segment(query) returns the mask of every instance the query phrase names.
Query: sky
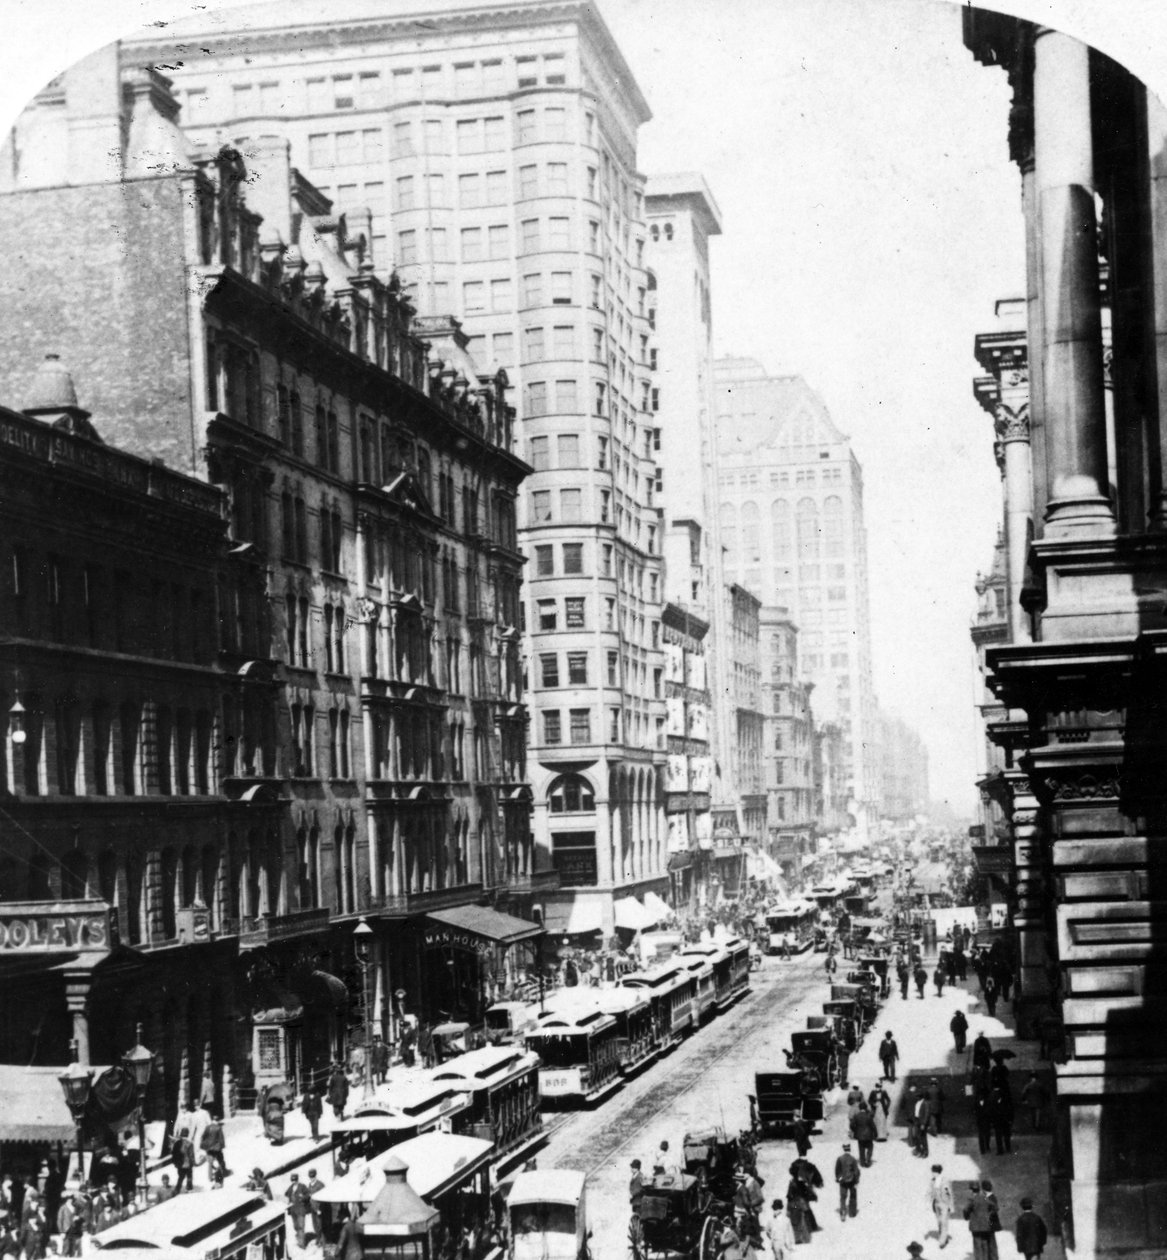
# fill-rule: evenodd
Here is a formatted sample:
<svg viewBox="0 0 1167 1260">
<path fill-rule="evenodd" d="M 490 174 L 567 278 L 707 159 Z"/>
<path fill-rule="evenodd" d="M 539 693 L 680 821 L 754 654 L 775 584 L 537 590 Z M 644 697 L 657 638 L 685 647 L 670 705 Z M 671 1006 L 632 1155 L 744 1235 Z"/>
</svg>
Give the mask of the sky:
<svg viewBox="0 0 1167 1260">
<path fill-rule="evenodd" d="M 774 373 L 799 373 L 820 393 L 840 428 L 850 435 L 865 475 L 875 690 L 882 705 L 916 727 L 929 749 L 932 795 L 962 814 L 972 814 L 978 765 L 974 658 L 968 635 L 976 574 L 989 566 L 1002 505 L 990 421 L 971 396 L 974 336 L 994 328 L 994 301 L 1022 292 L 1024 268 L 1019 176 L 1006 151 L 1008 89 L 1003 71 L 980 66 L 962 44 L 959 6 L 939 0 L 597 0 L 654 114 L 640 135 L 639 161 L 643 172 L 700 171 L 723 210 L 724 232 L 711 246 L 714 334 L 717 353 L 753 357 Z M 6 127 L 32 91 L 86 52 L 141 25 L 238 7 L 220 0 L 0 0 L 0 126 Z M 1106 50 L 1163 93 L 1167 85 L 1167 16 L 1158 0 L 1129 0 L 1100 7 L 1087 0 L 994 0 L 993 8 L 1047 21 Z M 384 0 L 385 12 L 423 10 L 426 0 Z"/>
</svg>

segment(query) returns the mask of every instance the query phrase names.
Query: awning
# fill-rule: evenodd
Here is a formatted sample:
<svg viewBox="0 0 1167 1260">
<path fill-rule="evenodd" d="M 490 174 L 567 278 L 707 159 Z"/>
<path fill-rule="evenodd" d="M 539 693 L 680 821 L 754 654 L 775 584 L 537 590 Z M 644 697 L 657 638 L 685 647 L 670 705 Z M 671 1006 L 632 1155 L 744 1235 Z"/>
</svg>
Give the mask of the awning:
<svg viewBox="0 0 1167 1260">
<path fill-rule="evenodd" d="M 681 851 L 669 854 L 667 864 L 667 870 L 670 872 L 678 871 L 686 869 L 692 865 L 694 860 L 692 852 L 688 850 Z"/>
<path fill-rule="evenodd" d="M 662 898 L 652 891 L 647 891 L 644 896 L 644 907 L 650 912 L 656 914 L 658 922 L 671 917 L 674 912 Z"/>
<path fill-rule="evenodd" d="M 349 1004 L 350 996 L 348 989 L 344 982 L 334 975 L 321 969 L 313 969 L 302 984 L 303 991 L 302 996 L 309 1001 L 319 1001 L 340 1010 Z"/>
<path fill-rule="evenodd" d="M 582 935 L 602 931 L 603 923 L 601 907 L 597 901 L 589 900 L 587 901 L 575 901 L 570 908 L 566 923 L 562 930 L 565 935 Z"/>
<path fill-rule="evenodd" d="M 466 933 L 492 943 L 505 946 L 526 940 L 533 940 L 543 935 L 544 929 L 538 924 L 482 906 L 469 905 L 429 912 L 427 919 L 458 932 Z"/>
<path fill-rule="evenodd" d="M 634 897 L 627 897 L 614 901 L 614 919 L 616 927 L 634 931 L 642 930 L 654 926 L 659 920 L 659 915 L 648 909 Z"/>
<path fill-rule="evenodd" d="M 27 1067 L 16 1065 L 0 1065 L 0 1142 L 71 1142 L 75 1140 L 76 1129 L 58 1078 L 66 1070 L 65 1066 L 49 1067 Z M 93 1068 L 95 1078 L 103 1072 L 104 1068 Z"/>
</svg>

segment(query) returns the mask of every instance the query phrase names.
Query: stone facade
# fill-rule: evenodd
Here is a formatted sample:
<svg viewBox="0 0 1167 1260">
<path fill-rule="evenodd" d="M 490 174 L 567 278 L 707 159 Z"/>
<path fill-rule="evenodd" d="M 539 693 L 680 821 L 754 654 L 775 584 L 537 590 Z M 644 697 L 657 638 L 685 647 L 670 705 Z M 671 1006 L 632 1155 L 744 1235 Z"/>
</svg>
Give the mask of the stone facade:
<svg viewBox="0 0 1167 1260">
<path fill-rule="evenodd" d="M 1032 453 L 1031 479 L 1006 485 L 1006 548 L 1012 519 L 1027 528 L 1025 579 L 1008 605 L 1013 641 L 986 652 L 991 687 L 1016 719 L 998 732 L 1017 768 L 1010 797 L 1023 1001 L 1042 1003 L 1052 1026 L 1064 1025 L 1064 1053 L 1057 1065 L 1057 1138 L 1052 1166 L 1065 1236 L 1075 1255 L 1149 1257 L 1162 1254 L 1167 1161 L 1157 1122 L 1167 1085 L 1162 1047 L 1164 898 L 1156 853 L 1164 822 L 1162 759 L 1167 683 L 1162 664 L 1167 624 L 1161 592 L 1165 580 L 1163 426 L 1167 410 L 1167 317 L 1163 299 L 1167 262 L 1167 205 L 1162 156 L 1167 138 L 1167 111 L 1116 63 L 1057 31 L 971 8 L 965 12 L 965 43 L 980 61 L 1006 69 L 1013 91 L 1008 143 L 1019 168 L 1027 234 L 1026 337 L 1028 404 L 1028 446 Z M 1102 299 L 1110 301 L 1111 345 L 1104 344 Z"/>
</svg>

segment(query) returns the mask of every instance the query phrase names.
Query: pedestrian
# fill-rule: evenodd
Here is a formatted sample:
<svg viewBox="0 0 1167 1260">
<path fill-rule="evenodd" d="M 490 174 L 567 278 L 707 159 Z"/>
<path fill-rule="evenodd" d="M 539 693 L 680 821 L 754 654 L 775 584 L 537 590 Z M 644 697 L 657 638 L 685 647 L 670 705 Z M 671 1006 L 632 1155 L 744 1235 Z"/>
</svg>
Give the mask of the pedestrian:
<svg viewBox="0 0 1167 1260">
<path fill-rule="evenodd" d="M 306 1246 L 305 1222 L 309 1212 L 310 1202 L 306 1186 L 300 1182 L 298 1173 L 292 1171 L 285 1195 L 288 1205 L 287 1211 L 293 1223 L 297 1245 L 302 1251 Z"/>
<path fill-rule="evenodd" d="M 184 1188 L 188 1190 L 193 1188 L 193 1173 L 195 1158 L 194 1148 L 184 1128 L 172 1141 L 171 1152 L 171 1161 L 176 1171 L 175 1194 L 181 1193 Z"/>
<path fill-rule="evenodd" d="M 315 1196 L 324 1189 L 324 1183 L 319 1179 L 316 1168 L 310 1168 L 307 1173 L 308 1179 L 306 1189 L 309 1199 L 309 1209 L 312 1222 L 313 1235 L 316 1242 L 322 1246 L 324 1242 L 319 1205 L 316 1200 Z"/>
<path fill-rule="evenodd" d="M 213 1185 L 221 1185 L 229 1173 L 225 1159 L 225 1138 L 221 1121 L 217 1115 L 211 1115 L 202 1133 L 201 1146 L 208 1160 L 208 1169 Z"/>
<path fill-rule="evenodd" d="M 981 1154 L 988 1154 L 991 1149 L 992 1123 L 992 1107 L 990 1094 L 988 1088 L 982 1085 L 976 1085 L 974 1089 L 974 1116 L 978 1137 L 979 1150 Z"/>
<path fill-rule="evenodd" d="M 1014 1230 L 1018 1252 L 1027 1260 L 1034 1260 L 1042 1255 L 1049 1235 L 1044 1221 L 1033 1209 L 1033 1199 L 1026 1197 L 1021 1200 L 1021 1213 L 1017 1219 Z"/>
<path fill-rule="evenodd" d="M 943 1122 L 943 1115 L 946 1099 L 943 1090 L 937 1077 L 932 1077 L 925 1092 L 929 1105 L 929 1132 L 934 1136 L 938 1136 Z"/>
<path fill-rule="evenodd" d="M 415 1065 L 417 1041 L 417 1032 L 412 1022 L 412 1017 L 408 1017 L 403 1023 L 400 1034 L 400 1043 L 402 1064 L 407 1068 L 411 1068 Z"/>
<path fill-rule="evenodd" d="M 790 1179 L 786 1198 L 788 1210 L 798 1243 L 807 1243 L 819 1228 L 812 1205 L 818 1199 L 817 1190 L 823 1187 L 824 1180 L 816 1165 L 804 1158 L 798 1158 L 789 1166 Z"/>
<path fill-rule="evenodd" d="M 999 994 L 996 978 L 990 973 L 986 973 L 983 985 L 983 995 L 985 1004 L 990 1017 L 995 1017 L 996 1008 Z"/>
<path fill-rule="evenodd" d="M 273 1146 L 281 1146 L 285 1139 L 285 1100 L 282 1093 L 266 1086 L 260 1096 L 260 1106 L 265 1136 Z"/>
<path fill-rule="evenodd" d="M 927 1097 L 913 1087 L 912 1093 L 915 1100 L 913 1110 L 915 1121 L 915 1153 L 921 1157 L 929 1156 L 928 1131 L 930 1120 L 930 1106 Z"/>
<path fill-rule="evenodd" d="M 990 1219 L 991 1229 L 994 1235 L 1002 1230 L 1002 1224 L 1000 1218 L 1000 1206 L 999 1201 L 993 1189 L 993 1183 L 986 1179 L 981 1181 L 981 1189 L 990 1211 Z"/>
<path fill-rule="evenodd" d="M 390 1054 L 388 1046 L 379 1033 L 374 1035 L 371 1056 L 371 1069 L 374 1081 L 378 1085 L 383 1084 L 386 1078 L 389 1066 Z"/>
<path fill-rule="evenodd" d="M 901 998 L 906 1000 L 908 996 L 908 990 L 910 979 L 910 974 L 907 962 L 901 961 L 897 968 L 897 976 L 900 986 Z"/>
<path fill-rule="evenodd" d="M 669 1141 L 665 1139 L 661 1141 L 656 1157 L 656 1164 L 660 1166 L 665 1174 L 671 1176 L 677 1176 L 680 1170 L 671 1154 Z"/>
<path fill-rule="evenodd" d="M 1028 1108 L 1032 1131 L 1036 1132 L 1044 1128 L 1044 1111 L 1049 1097 L 1048 1092 L 1035 1071 L 1031 1071 L 1021 1090 L 1021 1102 Z"/>
<path fill-rule="evenodd" d="M 850 1120 L 850 1134 L 858 1146 L 859 1162 L 862 1167 L 872 1167 L 873 1151 L 876 1134 L 876 1126 L 874 1118 L 865 1101 L 860 1101 L 857 1109 Z"/>
<path fill-rule="evenodd" d="M 68 1257 L 79 1255 L 86 1212 L 86 1201 L 84 1195 L 77 1192 L 63 1202 L 57 1213 L 56 1226 L 60 1239 L 61 1255 Z"/>
<path fill-rule="evenodd" d="M 797 1241 L 791 1219 L 783 1210 L 783 1200 L 774 1198 L 771 1205 L 772 1215 L 767 1225 L 767 1230 L 773 1260 L 793 1260 Z"/>
<path fill-rule="evenodd" d="M 991 1088 L 989 1112 L 997 1155 L 1012 1153 L 1011 1142 L 1011 1135 L 1014 1116 L 1014 1108 L 1011 1094 L 1009 1090 L 998 1085 Z"/>
<path fill-rule="evenodd" d="M 918 992 L 918 997 L 922 1000 L 925 996 L 925 990 L 928 978 L 927 971 L 918 961 L 913 976 Z"/>
<path fill-rule="evenodd" d="M 946 975 L 944 968 L 939 962 L 933 973 L 933 981 L 936 987 L 936 996 L 941 997 Z"/>
<path fill-rule="evenodd" d="M 891 1100 L 882 1079 L 876 1083 L 868 1096 L 868 1105 L 874 1119 L 876 1130 L 876 1142 L 887 1142 L 889 1135 L 889 1117 Z"/>
<path fill-rule="evenodd" d="M 323 1108 L 323 1104 L 321 1096 L 315 1085 L 310 1082 L 306 1085 L 301 1102 L 301 1109 L 302 1113 L 309 1123 L 312 1141 L 319 1141 L 319 1129 Z"/>
<path fill-rule="evenodd" d="M 892 1033 L 889 1029 L 885 1034 L 884 1040 L 879 1044 L 878 1052 L 883 1071 L 883 1075 L 889 1082 L 894 1083 L 896 1079 L 896 1064 L 899 1058 L 898 1048 Z"/>
<path fill-rule="evenodd" d="M 244 1188 L 253 1193 L 259 1194 L 269 1201 L 273 1201 L 273 1193 L 265 1175 L 260 1168 L 256 1167 L 252 1171 Z"/>
<path fill-rule="evenodd" d="M 915 1260 L 921 1260 L 924 1250 L 922 1244 L 914 1241 L 907 1245 L 906 1249 L 910 1256 Z"/>
<path fill-rule="evenodd" d="M 974 1075 L 980 1075 L 987 1082 L 988 1074 L 992 1065 L 991 1044 L 982 1029 L 972 1044 L 972 1064 Z"/>
<path fill-rule="evenodd" d="M 949 1222 L 954 1206 L 953 1194 L 950 1181 L 944 1176 L 942 1164 L 933 1164 L 931 1168 L 931 1176 L 928 1193 L 929 1202 L 937 1221 L 939 1247 L 943 1248 L 947 1246 L 949 1239 Z"/>
<path fill-rule="evenodd" d="M 332 1109 L 336 1120 L 342 1120 L 349 1093 L 349 1082 L 340 1063 L 335 1063 L 328 1080 L 327 1093 L 327 1100 Z"/>
<path fill-rule="evenodd" d="M 631 1172 L 629 1184 L 629 1196 L 630 1204 L 633 1214 L 636 1214 L 645 1189 L 645 1180 L 642 1170 L 642 1161 L 634 1158 L 631 1163 Z"/>
<path fill-rule="evenodd" d="M 829 978 L 834 976 L 837 970 L 837 963 L 833 951 L 827 954 L 825 961 L 825 970 Z"/>
<path fill-rule="evenodd" d="M 781 948 L 781 956 L 784 961 L 791 961 L 791 939 L 788 932 L 784 932 L 782 937 Z"/>
<path fill-rule="evenodd" d="M 1014 979 L 1013 967 L 1007 959 L 1001 958 L 998 963 L 996 973 L 996 978 L 1000 995 L 1005 1002 L 1009 1002 Z"/>
<path fill-rule="evenodd" d="M 790 1127 L 790 1134 L 796 1145 L 798 1157 L 805 1157 L 811 1148 L 810 1129 L 806 1122 L 800 1115 L 796 1116 Z"/>
<path fill-rule="evenodd" d="M 355 1220 L 350 1216 L 343 1221 L 337 1242 L 336 1251 L 336 1260 L 364 1260 L 364 1226 L 359 1220 Z"/>
<path fill-rule="evenodd" d="M 959 1054 L 965 1053 L 967 1041 L 968 1022 L 963 1010 L 957 1010 L 950 1021 L 950 1030 L 953 1034 L 955 1051 Z"/>
<path fill-rule="evenodd" d="M 835 1162 L 835 1180 L 839 1187 L 839 1215 L 842 1220 L 857 1216 L 857 1189 L 861 1174 L 859 1165 L 851 1152 L 851 1143 L 843 1143 L 842 1152 Z"/>
<path fill-rule="evenodd" d="M 161 1184 L 153 1191 L 152 1202 L 157 1203 L 165 1202 L 174 1197 L 175 1189 L 171 1183 L 169 1174 L 163 1173 L 160 1180 Z"/>
<path fill-rule="evenodd" d="M 846 1102 L 848 1109 L 848 1123 L 853 1119 L 859 1107 L 865 1103 L 865 1098 L 861 1087 L 856 1083 L 850 1088 L 846 1098 Z"/>
<path fill-rule="evenodd" d="M 992 1210 L 981 1191 L 979 1184 L 974 1181 L 971 1187 L 972 1198 L 962 1213 L 969 1226 L 973 1242 L 973 1260 L 998 1260 L 996 1241 L 992 1225 Z"/>
</svg>

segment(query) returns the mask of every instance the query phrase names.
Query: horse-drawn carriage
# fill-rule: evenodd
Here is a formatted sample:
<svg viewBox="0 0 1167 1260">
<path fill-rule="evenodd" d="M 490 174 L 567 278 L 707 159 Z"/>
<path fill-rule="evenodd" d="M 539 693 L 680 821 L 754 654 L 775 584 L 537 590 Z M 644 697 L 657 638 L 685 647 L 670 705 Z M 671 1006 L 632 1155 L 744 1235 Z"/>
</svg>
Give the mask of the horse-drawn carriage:
<svg viewBox="0 0 1167 1260">
<path fill-rule="evenodd" d="M 759 1138 L 784 1135 L 794 1121 L 800 1119 L 810 1124 L 823 1118 L 822 1090 L 817 1086 L 817 1078 L 811 1079 L 805 1071 L 796 1066 L 785 1072 L 760 1072 L 755 1074 L 755 1094 L 750 1096 L 751 1123 L 754 1132 Z"/>
<path fill-rule="evenodd" d="M 738 1140 L 728 1137 L 722 1128 L 714 1127 L 697 1132 L 685 1134 L 683 1141 L 684 1172 L 697 1179 L 700 1184 L 709 1187 L 718 1198 L 731 1199 L 735 1190 L 735 1177 L 740 1157 Z"/>
<path fill-rule="evenodd" d="M 656 1176 L 644 1186 L 643 1192 L 634 1204 L 629 1230 L 629 1241 L 633 1260 L 668 1260 L 679 1256 L 686 1260 L 715 1260 L 718 1253 L 718 1240 L 723 1221 L 732 1216 L 732 1206 L 715 1197 L 711 1188 L 686 1172 Z"/>
<path fill-rule="evenodd" d="M 856 1005 L 858 1016 L 858 1037 L 860 1041 L 874 1020 L 876 1013 L 876 1006 L 873 988 L 869 980 L 864 983 L 852 983 L 833 984 L 831 988 L 831 1003 L 839 1001 L 851 1001 Z M 825 1002 L 824 1010 L 828 1009 Z"/>
<path fill-rule="evenodd" d="M 890 992 L 890 966 L 888 957 L 884 955 L 877 955 L 865 954 L 860 956 L 859 961 L 861 969 L 874 973 L 878 978 L 877 996 L 882 1000 L 886 1000 Z"/>
</svg>

